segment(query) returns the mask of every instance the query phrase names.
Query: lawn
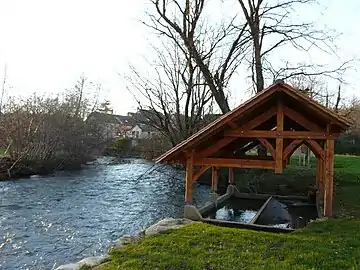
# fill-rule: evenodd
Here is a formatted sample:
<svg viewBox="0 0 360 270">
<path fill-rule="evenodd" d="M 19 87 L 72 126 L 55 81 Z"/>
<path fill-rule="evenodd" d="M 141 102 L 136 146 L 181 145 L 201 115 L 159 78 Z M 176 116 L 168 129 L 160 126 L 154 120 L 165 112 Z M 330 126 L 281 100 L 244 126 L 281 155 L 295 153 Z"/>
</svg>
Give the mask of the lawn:
<svg viewBox="0 0 360 270">
<path fill-rule="evenodd" d="M 6 149 L 4 148 L 0 148 L 0 157 L 4 156 L 5 155 Z"/>
<path fill-rule="evenodd" d="M 279 234 L 259 232 L 247 230 L 218 227 L 205 224 L 193 224 L 178 230 L 168 232 L 152 237 L 143 239 L 139 244 L 129 245 L 122 250 L 110 250 L 110 262 L 101 268 L 105 270 L 121 269 L 239 269 L 360 269 L 360 157 L 346 156 L 335 156 L 335 186 L 334 219 L 323 222 L 312 223 L 306 228 L 290 234 Z M 293 163 L 284 174 L 286 179 L 292 175 L 296 174 L 295 178 L 300 180 L 314 175 L 314 168 L 300 168 Z"/>
</svg>

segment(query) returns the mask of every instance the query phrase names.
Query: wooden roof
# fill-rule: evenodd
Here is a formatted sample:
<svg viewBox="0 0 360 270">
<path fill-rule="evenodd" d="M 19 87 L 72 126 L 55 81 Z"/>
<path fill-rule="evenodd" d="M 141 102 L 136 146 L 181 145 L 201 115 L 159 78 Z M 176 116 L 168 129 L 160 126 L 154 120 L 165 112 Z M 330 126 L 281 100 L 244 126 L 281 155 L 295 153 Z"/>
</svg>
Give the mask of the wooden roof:
<svg viewBox="0 0 360 270">
<path fill-rule="evenodd" d="M 325 129 L 328 123 L 331 123 L 333 132 L 338 133 L 347 129 L 352 124 L 347 119 L 328 109 L 309 97 L 287 84 L 280 82 L 270 86 L 233 110 L 223 115 L 187 139 L 177 145 L 156 159 L 155 162 L 159 163 L 162 162 L 178 162 L 184 158 L 184 152 L 191 150 L 211 147 L 211 144 L 222 139 L 224 135 L 224 131 L 232 126 L 241 126 L 254 119 L 261 114 L 268 111 L 270 112 L 280 98 L 282 99 L 291 110 L 306 119 Z M 270 120 L 259 129 L 266 130 L 270 130 L 274 127 Z M 241 145 L 246 145 L 249 141 L 243 138 Z M 293 127 L 296 131 L 296 123 L 291 123 Z"/>
</svg>

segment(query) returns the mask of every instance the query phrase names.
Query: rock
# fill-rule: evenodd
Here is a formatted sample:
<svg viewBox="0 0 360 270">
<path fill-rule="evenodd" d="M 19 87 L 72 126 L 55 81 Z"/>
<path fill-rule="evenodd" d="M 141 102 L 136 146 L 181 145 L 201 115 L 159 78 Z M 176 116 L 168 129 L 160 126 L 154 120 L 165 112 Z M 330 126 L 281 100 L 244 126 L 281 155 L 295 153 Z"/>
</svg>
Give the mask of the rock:
<svg viewBox="0 0 360 270">
<path fill-rule="evenodd" d="M 321 217 L 323 218 L 318 218 L 314 220 L 310 220 L 309 224 L 310 223 L 315 223 L 327 221 L 329 219 L 326 217 Z"/>
<path fill-rule="evenodd" d="M 180 218 L 182 219 L 166 218 L 151 226 L 145 230 L 145 235 L 146 237 L 150 236 L 166 231 L 170 229 L 177 229 L 192 223 L 194 223 L 194 221 L 188 219 Z"/>
<path fill-rule="evenodd" d="M 122 249 L 125 245 L 138 243 L 140 239 L 140 237 L 138 236 L 123 235 L 115 245 L 115 248 L 120 249 Z"/>
<path fill-rule="evenodd" d="M 107 258 L 104 256 L 93 256 L 95 257 L 91 257 L 85 258 L 81 260 L 76 263 L 72 263 L 64 265 L 62 265 L 55 269 L 56 270 L 78 270 L 81 266 L 85 265 L 94 266 L 98 265 L 102 259 Z"/>
</svg>

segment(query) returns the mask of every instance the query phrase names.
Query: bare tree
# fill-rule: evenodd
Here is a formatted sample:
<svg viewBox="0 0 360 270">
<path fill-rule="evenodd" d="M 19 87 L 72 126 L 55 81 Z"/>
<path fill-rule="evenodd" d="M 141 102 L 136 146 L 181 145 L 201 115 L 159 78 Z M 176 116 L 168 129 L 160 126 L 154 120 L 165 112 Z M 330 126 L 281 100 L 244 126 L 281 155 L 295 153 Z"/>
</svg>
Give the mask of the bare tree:
<svg viewBox="0 0 360 270">
<path fill-rule="evenodd" d="M 297 8 L 300 8 L 305 5 L 312 5 L 317 2 L 314 0 L 282 0 L 274 1 L 254 0 L 250 1 L 238 0 L 247 23 L 251 37 L 252 49 L 251 59 L 252 77 L 256 93 L 264 89 L 265 80 L 265 76 L 269 74 L 273 81 L 278 78 L 286 79 L 296 76 L 316 76 L 323 75 L 341 80 L 344 72 L 348 67 L 349 61 L 343 62 L 337 67 L 332 69 L 319 64 L 313 63 L 309 64 L 303 63 L 296 63 L 285 61 L 280 69 L 276 67 L 271 63 L 269 56 L 277 50 L 289 45 L 296 49 L 308 53 L 311 49 L 316 49 L 331 55 L 336 55 L 336 47 L 333 42 L 335 36 L 330 30 L 320 29 L 316 23 L 296 20 L 293 16 Z"/>
<path fill-rule="evenodd" d="M 204 17 L 204 8 L 206 0 L 183 1 L 177 0 L 150 0 L 154 6 L 155 14 L 149 14 L 150 22 L 143 22 L 161 35 L 165 36 L 177 44 L 180 50 L 196 63 L 202 74 L 204 79 L 221 111 L 226 114 L 230 109 L 227 98 L 226 89 L 230 79 L 243 59 L 248 45 L 249 35 L 246 34 L 246 23 L 240 26 L 235 25 L 236 17 L 228 21 L 224 21 L 217 26 L 211 26 Z"/>
<path fill-rule="evenodd" d="M 9 175 L 11 171 L 19 162 L 26 162 L 32 165 L 35 170 L 42 168 L 47 171 L 51 171 L 57 168 L 62 168 L 72 166 L 77 166 L 87 161 L 91 156 L 92 150 L 101 144 L 101 133 L 98 127 L 89 125 L 83 120 L 92 109 L 97 100 L 85 93 L 86 81 L 86 77 L 82 77 L 74 88 L 66 91 L 63 96 L 60 95 L 52 97 L 39 96 L 35 94 L 29 97 L 23 98 L 18 98 L 12 97 L 5 107 L 2 121 L 3 133 L 3 137 L 6 142 L 8 152 L 14 163 L 9 169 Z"/>
<path fill-rule="evenodd" d="M 201 122 L 204 115 L 209 107 L 208 106 L 212 100 L 212 94 L 203 77 L 199 66 L 173 42 L 168 42 L 163 44 L 165 49 L 153 48 L 158 58 L 149 64 L 153 71 L 153 75 L 146 76 L 138 71 L 135 67 L 131 67 L 131 75 L 126 77 L 129 83 L 128 89 L 134 94 L 138 101 L 140 109 L 145 113 L 141 114 L 145 117 L 145 123 L 153 127 L 160 132 L 170 141 L 172 145 L 175 145 L 188 137 L 198 130 L 201 126 Z"/>
<path fill-rule="evenodd" d="M 342 109 L 347 108 L 351 101 L 346 99 L 342 94 L 342 85 L 345 84 L 341 81 L 337 81 L 336 88 L 334 84 L 328 85 L 328 81 L 324 79 L 324 77 L 313 75 L 299 75 L 289 78 L 288 82 L 297 89 L 312 98 L 317 101 L 324 106 L 333 110 L 336 112 L 340 112 Z"/>
<path fill-rule="evenodd" d="M 7 77 L 7 65 L 5 65 L 4 71 L 4 75 L 2 85 L 0 99 L 0 115 L 2 114 L 3 102 L 5 94 L 6 83 Z"/>
</svg>

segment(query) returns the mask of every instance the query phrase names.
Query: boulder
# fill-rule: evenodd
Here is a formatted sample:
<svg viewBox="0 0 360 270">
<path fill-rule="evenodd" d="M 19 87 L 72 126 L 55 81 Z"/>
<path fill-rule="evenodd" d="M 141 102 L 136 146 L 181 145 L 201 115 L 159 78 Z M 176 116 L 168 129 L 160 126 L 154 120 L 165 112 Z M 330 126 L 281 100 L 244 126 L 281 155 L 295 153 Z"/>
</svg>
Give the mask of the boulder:
<svg viewBox="0 0 360 270">
<path fill-rule="evenodd" d="M 55 269 L 56 270 L 78 270 L 81 266 L 85 265 L 94 266 L 98 265 L 102 259 L 107 258 L 104 256 L 93 256 L 95 257 L 91 257 L 85 258 L 81 260 L 76 263 L 72 263 L 64 265 L 62 265 Z"/>
<path fill-rule="evenodd" d="M 146 237 L 150 236 L 172 229 L 177 229 L 192 223 L 194 223 L 194 221 L 188 219 L 182 218 L 178 219 L 170 218 L 166 218 L 151 226 L 145 230 L 145 235 Z"/>
<path fill-rule="evenodd" d="M 141 238 L 139 236 L 123 235 L 115 245 L 115 248 L 120 249 L 122 249 L 125 245 L 138 243 Z"/>
</svg>

